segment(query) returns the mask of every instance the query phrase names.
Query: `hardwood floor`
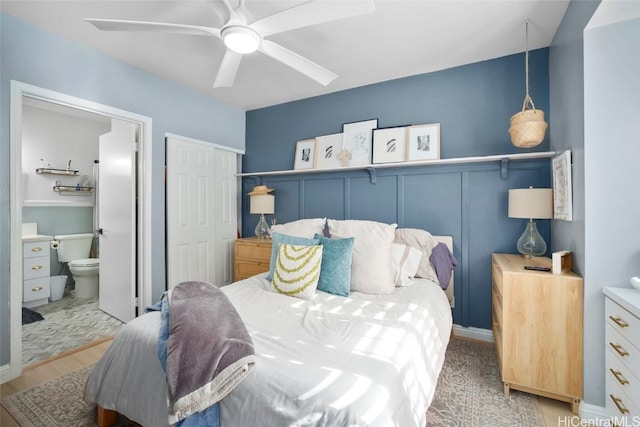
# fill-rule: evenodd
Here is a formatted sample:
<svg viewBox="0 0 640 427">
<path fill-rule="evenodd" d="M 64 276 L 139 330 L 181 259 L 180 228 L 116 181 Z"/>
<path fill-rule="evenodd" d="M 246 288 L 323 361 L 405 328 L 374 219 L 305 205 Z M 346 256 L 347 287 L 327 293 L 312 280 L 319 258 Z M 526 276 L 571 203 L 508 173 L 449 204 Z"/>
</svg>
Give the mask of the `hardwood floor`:
<svg viewBox="0 0 640 427">
<path fill-rule="evenodd" d="M 0 386 L 0 396 L 4 397 L 28 389 L 77 369 L 95 362 L 98 360 L 111 343 L 111 338 L 107 338 L 64 353 L 58 356 L 25 367 L 22 376 Z M 545 421 L 545 427 L 557 427 L 561 425 L 572 425 L 568 420 L 575 415 L 571 411 L 568 403 L 540 397 L 539 401 Z M 3 407 L 0 416 L 0 426 L 5 427 L 21 427 Z"/>
<path fill-rule="evenodd" d="M 112 338 L 110 337 L 77 348 L 66 352 L 54 357 L 30 365 L 24 368 L 21 376 L 0 386 L 0 397 L 5 397 L 28 389 L 50 380 L 61 376 L 74 370 L 96 362 L 106 350 L 111 343 Z M 2 407 L 0 415 L 0 425 L 3 427 L 20 427 L 10 414 Z"/>
</svg>

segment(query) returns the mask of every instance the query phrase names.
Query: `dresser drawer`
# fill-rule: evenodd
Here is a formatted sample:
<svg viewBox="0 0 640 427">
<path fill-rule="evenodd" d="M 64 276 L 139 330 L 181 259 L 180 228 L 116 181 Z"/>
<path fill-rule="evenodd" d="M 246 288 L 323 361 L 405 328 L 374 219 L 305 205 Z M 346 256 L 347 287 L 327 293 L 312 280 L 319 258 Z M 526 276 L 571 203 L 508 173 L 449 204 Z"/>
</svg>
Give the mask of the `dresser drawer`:
<svg viewBox="0 0 640 427">
<path fill-rule="evenodd" d="M 605 298 L 605 308 L 606 322 L 621 335 L 630 342 L 639 348 L 640 348 L 640 320 L 628 311 L 608 298 Z"/>
<path fill-rule="evenodd" d="M 45 257 L 41 256 L 32 258 L 24 258 L 23 263 L 24 268 L 23 271 L 23 279 L 26 280 L 50 276 L 50 259 L 48 255 Z"/>
<path fill-rule="evenodd" d="M 606 352 L 606 374 L 624 393 L 630 400 L 632 402 L 636 403 L 640 402 L 640 379 L 637 377 L 640 372 L 638 365 L 635 367 L 636 371 L 634 372 L 621 361 L 619 356 L 613 348 L 609 347 Z"/>
<path fill-rule="evenodd" d="M 37 242 L 31 242 L 23 243 L 23 258 L 29 258 L 36 257 L 45 256 L 49 257 L 50 251 L 50 241 L 39 241 Z"/>
<path fill-rule="evenodd" d="M 605 329 L 605 344 L 607 349 L 611 350 L 613 355 L 630 370 L 636 374 L 640 368 L 640 350 L 633 345 L 615 329 L 611 325 L 607 323 Z"/>
<path fill-rule="evenodd" d="M 640 410 L 636 404 L 624 391 L 618 382 L 611 375 L 607 375 L 606 382 L 606 409 L 609 416 L 614 418 L 615 424 L 623 426 L 632 426 L 638 424 L 634 424 L 634 420 L 640 420 Z M 624 420 L 622 417 L 626 417 L 626 423 Z"/>
<path fill-rule="evenodd" d="M 48 298 L 50 295 L 50 276 L 40 278 L 23 281 L 23 302 L 27 302 L 45 298 Z"/>
<path fill-rule="evenodd" d="M 500 267 L 494 262 L 492 264 L 492 278 L 493 286 L 502 296 L 503 292 L 503 282 L 502 271 Z"/>
</svg>

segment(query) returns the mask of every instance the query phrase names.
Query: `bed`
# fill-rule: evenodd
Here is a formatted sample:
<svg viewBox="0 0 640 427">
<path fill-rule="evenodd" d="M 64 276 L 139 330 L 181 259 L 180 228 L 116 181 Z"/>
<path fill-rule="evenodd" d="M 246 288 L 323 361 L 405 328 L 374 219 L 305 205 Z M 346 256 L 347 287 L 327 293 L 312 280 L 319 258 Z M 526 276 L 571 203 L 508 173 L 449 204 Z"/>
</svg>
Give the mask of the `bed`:
<svg viewBox="0 0 640 427">
<path fill-rule="evenodd" d="M 384 295 L 353 291 L 344 296 L 318 291 L 306 299 L 283 295 L 273 291 L 269 273 L 264 273 L 221 288 L 244 322 L 255 347 L 256 366 L 219 404 L 221 427 L 266 426 L 425 426 L 426 412 L 433 398 L 452 327 L 451 300 L 435 280 L 414 277 Z M 94 369 L 87 382 L 84 399 L 99 406 L 99 425 L 108 424 L 115 411 L 145 426 L 168 426 L 166 380 L 156 352 L 161 316 L 159 312 L 150 312 L 135 319 L 123 327 Z M 446 241 L 451 248 L 451 239 L 434 236 L 434 241 Z M 448 291 L 452 294 L 453 279 L 451 275 Z"/>
</svg>

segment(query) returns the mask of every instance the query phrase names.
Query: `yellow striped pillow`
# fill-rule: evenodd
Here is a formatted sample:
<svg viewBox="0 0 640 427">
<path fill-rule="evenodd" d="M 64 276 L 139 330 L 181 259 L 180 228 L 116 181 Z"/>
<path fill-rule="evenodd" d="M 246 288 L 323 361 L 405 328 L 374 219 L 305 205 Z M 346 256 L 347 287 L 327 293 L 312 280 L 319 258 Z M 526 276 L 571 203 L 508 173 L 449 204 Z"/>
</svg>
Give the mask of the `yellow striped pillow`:
<svg viewBox="0 0 640 427">
<path fill-rule="evenodd" d="M 305 299 L 311 299 L 316 290 L 320 274 L 323 247 L 320 245 L 308 246 L 285 244 L 280 244 L 278 248 L 277 258 L 272 281 L 272 287 L 276 292 L 287 295 Z"/>
</svg>

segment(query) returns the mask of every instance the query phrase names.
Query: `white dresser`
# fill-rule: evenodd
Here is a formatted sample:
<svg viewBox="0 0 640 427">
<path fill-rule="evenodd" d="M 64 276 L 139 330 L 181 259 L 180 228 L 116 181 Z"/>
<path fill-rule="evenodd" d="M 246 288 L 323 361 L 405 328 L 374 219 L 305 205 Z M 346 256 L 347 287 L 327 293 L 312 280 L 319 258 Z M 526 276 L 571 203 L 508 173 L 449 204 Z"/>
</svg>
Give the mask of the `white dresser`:
<svg viewBox="0 0 640 427">
<path fill-rule="evenodd" d="M 632 420 L 640 420 L 640 291 L 630 288 L 616 288 L 608 287 L 603 289 L 605 296 L 605 333 L 606 399 L 606 405 L 607 415 L 618 425 L 635 425 Z"/>
<path fill-rule="evenodd" d="M 23 237 L 23 306 L 29 308 L 47 304 L 50 293 L 50 246 L 51 236 L 37 236 Z"/>
</svg>

